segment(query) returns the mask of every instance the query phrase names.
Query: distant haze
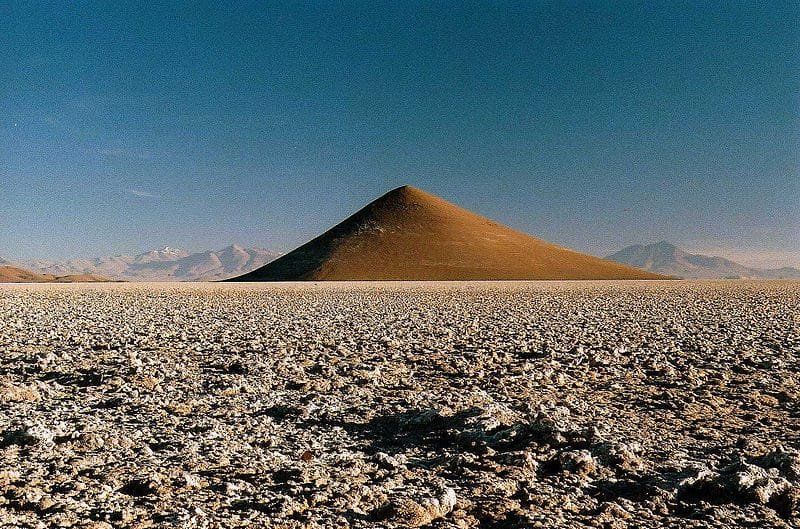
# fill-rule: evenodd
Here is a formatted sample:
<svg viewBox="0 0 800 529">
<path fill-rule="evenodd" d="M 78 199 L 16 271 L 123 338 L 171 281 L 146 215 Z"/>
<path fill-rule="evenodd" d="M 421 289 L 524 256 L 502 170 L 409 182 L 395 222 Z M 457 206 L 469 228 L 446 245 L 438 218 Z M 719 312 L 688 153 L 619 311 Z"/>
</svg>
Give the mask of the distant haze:
<svg viewBox="0 0 800 529">
<path fill-rule="evenodd" d="M 691 279 L 718 279 L 749 278 L 772 279 L 800 279 L 800 269 L 789 267 L 784 267 L 767 269 L 747 266 L 719 256 L 711 255 L 692 254 L 678 248 L 674 245 L 665 241 L 646 245 L 632 245 L 606 257 L 608 259 L 649 271 L 676 277 Z"/>
<path fill-rule="evenodd" d="M 0 257 L 18 262 L 31 259 L 62 260 L 124 254 L 135 255 L 156 247 L 175 246 L 194 253 L 234 243 L 286 253 L 390 189 L 409 183 L 513 228 L 576 250 L 603 256 L 627 246 L 666 239 L 692 252 L 724 256 L 754 267 L 800 266 L 800 53 L 800 4 L 796 2 L 629 2 L 417 3 L 413 2 L 200 4 L 174 2 L 149 7 L 98 1 L 34 4 L 11 2 L 2 11 L 3 72 L 0 93 Z"/>
<path fill-rule="evenodd" d="M 232 245 L 220 250 L 191 253 L 178 248 L 166 247 L 149 251 L 133 256 L 123 255 L 99 257 L 63 261 L 37 260 L 26 261 L 18 264 L 37 273 L 59 276 L 70 275 L 90 275 L 125 281 L 212 281 L 234 277 L 251 271 L 277 258 L 280 254 L 259 248 L 244 248 L 238 245 Z"/>
</svg>

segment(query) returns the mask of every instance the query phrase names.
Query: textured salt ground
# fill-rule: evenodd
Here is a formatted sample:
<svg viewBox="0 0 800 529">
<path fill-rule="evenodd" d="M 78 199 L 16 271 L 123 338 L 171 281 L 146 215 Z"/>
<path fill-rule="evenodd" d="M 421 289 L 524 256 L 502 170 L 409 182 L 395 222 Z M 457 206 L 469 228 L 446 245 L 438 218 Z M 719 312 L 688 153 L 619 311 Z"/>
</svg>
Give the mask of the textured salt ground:
<svg viewBox="0 0 800 529">
<path fill-rule="evenodd" d="M 800 480 L 798 386 L 800 282 L 551 282 L 545 283 L 368 283 L 241 285 L 31 285 L 0 288 L 0 526 L 7 527 L 472 527 L 790 527 L 797 523 Z"/>
</svg>

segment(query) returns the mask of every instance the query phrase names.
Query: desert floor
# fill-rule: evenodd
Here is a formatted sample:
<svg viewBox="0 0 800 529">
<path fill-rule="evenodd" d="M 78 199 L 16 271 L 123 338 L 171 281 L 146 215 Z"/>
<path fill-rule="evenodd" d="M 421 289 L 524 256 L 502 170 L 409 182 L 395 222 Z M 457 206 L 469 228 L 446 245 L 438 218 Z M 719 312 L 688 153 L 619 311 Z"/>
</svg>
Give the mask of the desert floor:
<svg viewBox="0 0 800 529">
<path fill-rule="evenodd" d="M 466 527 L 792 527 L 800 510 L 800 282 L 670 282 L 219 284 L 0 285 L 0 526 L 5 527 Z"/>
</svg>

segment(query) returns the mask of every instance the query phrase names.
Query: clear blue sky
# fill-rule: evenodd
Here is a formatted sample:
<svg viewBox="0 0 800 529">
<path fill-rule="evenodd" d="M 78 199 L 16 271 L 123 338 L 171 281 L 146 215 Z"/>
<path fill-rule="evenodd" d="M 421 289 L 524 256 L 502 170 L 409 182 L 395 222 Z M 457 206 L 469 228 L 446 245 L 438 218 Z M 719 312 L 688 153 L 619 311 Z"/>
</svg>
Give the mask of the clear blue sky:
<svg viewBox="0 0 800 529">
<path fill-rule="evenodd" d="M 666 239 L 688 248 L 726 251 L 750 262 L 800 263 L 800 4 L 796 2 L 394 2 L 222 3 L 193 2 L 174 7 L 119 6 L 125 2 L 9 2 L 0 7 L 0 209 L 0 257 L 56 258 L 133 253 L 164 244 L 195 250 L 221 247 L 233 242 L 288 251 L 392 187 L 409 183 L 534 235 L 590 253 L 607 254 L 625 245 Z"/>
</svg>

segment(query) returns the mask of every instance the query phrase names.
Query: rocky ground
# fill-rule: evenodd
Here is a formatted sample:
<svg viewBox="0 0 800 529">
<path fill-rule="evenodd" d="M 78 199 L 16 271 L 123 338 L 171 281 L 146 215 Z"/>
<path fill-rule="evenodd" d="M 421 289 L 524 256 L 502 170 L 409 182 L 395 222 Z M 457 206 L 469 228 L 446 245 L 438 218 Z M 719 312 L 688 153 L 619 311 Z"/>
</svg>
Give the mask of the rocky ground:
<svg viewBox="0 0 800 529">
<path fill-rule="evenodd" d="M 0 287 L 0 527 L 287 527 L 389 527 L 792 527 L 800 509 L 800 374 L 800 282 L 604 282 L 538 283 L 255 285 L 61 285 Z"/>
</svg>

